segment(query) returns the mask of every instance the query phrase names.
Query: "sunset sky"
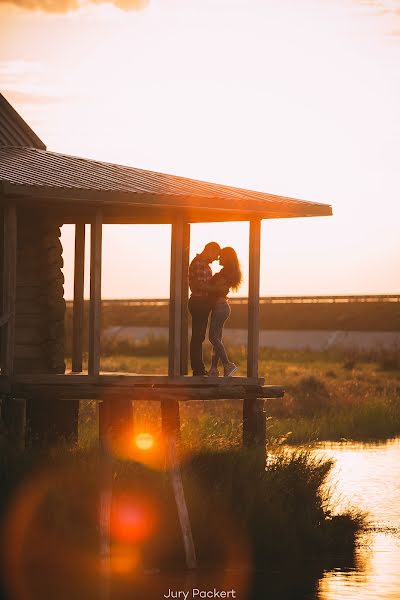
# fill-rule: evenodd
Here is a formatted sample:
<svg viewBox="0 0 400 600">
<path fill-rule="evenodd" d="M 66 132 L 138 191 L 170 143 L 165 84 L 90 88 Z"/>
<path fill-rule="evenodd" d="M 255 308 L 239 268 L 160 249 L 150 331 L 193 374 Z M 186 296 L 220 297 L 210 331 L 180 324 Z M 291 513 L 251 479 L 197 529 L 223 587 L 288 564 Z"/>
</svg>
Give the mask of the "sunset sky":
<svg viewBox="0 0 400 600">
<path fill-rule="evenodd" d="M 113 2 L 69 0 L 18 0 L 10 3 L 0 0 L 0 90 L 39 135 L 50 150 L 332 204 L 335 216 L 306 219 L 263 221 L 261 294 L 283 294 L 400 293 L 400 0 L 148 0 L 117 0 Z M 169 226 L 106 226 L 104 233 L 103 297 L 162 297 L 168 295 Z M 192 255 L 211 239 L 236 248 L 245 268 L 248 258 L 246 223 L 221 225 L 197 225 L 192 227 Z M 72 226 L 64 227 L 63 234 L 67 298 L 72 296 Z M 247 294 L 246 283 L 239 294 Z"/>
</svg>

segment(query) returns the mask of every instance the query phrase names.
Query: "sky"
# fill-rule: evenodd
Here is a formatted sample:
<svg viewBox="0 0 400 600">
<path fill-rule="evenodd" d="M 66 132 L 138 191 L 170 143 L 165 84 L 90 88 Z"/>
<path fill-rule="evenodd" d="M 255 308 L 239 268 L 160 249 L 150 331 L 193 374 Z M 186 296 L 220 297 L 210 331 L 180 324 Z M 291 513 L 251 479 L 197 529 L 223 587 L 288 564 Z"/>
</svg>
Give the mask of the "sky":
<svg viewBox="0 0 400 600">
<path fill-rule="evenodd" d="M 400 0 L 139 0 L 119 0 L 109 3 L 98 0 L 0 0 L 0 89 L 52 151 L 82 156 L 333 205 L 333 217 L 267 220 L 262 225 L 261 295 L 286 295 L 400 293 L 400 199 L 399 195 L 400 103 Z M 102 292 L 103 298 L 168 297 L 170 226 L 104 226 L 104 260 Z M 238 295 L 247 295 L 248 223 L 192 225 L 191 256 L 211 239 L 236 248 L 246 277 Z M 65 297 L 72 298 L 73 226 L 63 226 Z"/>
</svg>

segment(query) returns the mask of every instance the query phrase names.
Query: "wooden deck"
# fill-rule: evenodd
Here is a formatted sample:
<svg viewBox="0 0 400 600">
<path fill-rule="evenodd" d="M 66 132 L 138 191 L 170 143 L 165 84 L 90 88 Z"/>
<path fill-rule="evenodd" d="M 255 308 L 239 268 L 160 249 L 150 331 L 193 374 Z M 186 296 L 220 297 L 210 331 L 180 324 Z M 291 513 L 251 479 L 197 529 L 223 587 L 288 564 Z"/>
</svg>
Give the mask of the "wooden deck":
<svg viewBox="0 0 400 600">
<path fill-rule="evenodd" d="M 264 398 L 278 398 L 284 396 L 284 388 L 280 386 L 264 385 L 264 379 L 256 377 L 202 377 L 180 376 L 138 375 L 130 373 L 106 373 L 102 372 L 98 375 L 76 374 L 72 373 L 60 374 L 41 374 L 5 376 L 0 376 L 0 393 L 7 393 L 17 397 L 36 398 L 49 398 L 70 400 L 83 399 L 95 399 L 100 400 L 118 398 L 134 400 L 161 400 L 165 399 L 188 400 Z"/>
</svg>

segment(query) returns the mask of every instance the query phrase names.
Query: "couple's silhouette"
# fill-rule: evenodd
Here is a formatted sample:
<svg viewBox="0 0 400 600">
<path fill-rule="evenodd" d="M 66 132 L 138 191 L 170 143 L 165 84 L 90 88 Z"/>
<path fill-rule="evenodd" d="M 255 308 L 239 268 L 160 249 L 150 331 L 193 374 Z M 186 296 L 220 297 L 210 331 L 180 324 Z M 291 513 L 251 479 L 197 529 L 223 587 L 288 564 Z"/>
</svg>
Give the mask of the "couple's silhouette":
<svg viewBox="0 0 400 600">
<path fill-rule="evenodd" d="M 230 290 L 237 291 L 243 279 L 237 255 L 234 249 L 230 247 L 221 248 L 216 242 L 209 242 L 200 254 L 196 255 L 189 267 L 189 285 L 191 292 L 188 305 L 192 318 L 192 335 L 190 345 L 190 357 L 193 376 L 219 376 L 218 363 L 222 363 L 224 376 L 231 376 L 237 369 L 236 365 L 229 360 L 222 339 L 223 326 L 230 315 L 231 310 L 227 296 Z M 202 346 L 205 339 L 209 320 L 209 340 L 213 347 L 211 367 L 207 372 L 203 360 Z M 223 268 L 213 275 L 209 265 L 217 259 Z"/>
</svg>

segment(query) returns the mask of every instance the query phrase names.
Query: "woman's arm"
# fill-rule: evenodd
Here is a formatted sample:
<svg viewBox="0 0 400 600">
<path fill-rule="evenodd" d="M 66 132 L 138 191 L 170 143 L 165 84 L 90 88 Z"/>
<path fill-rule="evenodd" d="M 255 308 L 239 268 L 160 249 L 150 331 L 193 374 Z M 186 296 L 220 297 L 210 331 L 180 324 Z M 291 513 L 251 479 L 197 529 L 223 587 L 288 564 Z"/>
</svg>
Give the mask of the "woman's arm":
<svg viewBox="0 0 400 600">
<path fill-rule="evenodd" d="M 230 292 L 230 287 L 226 279 L 220 273 L 216 273 L 212 278 L 210 282 L 210 292 L 219 296 L 225 296 Z"/>
</svg>

